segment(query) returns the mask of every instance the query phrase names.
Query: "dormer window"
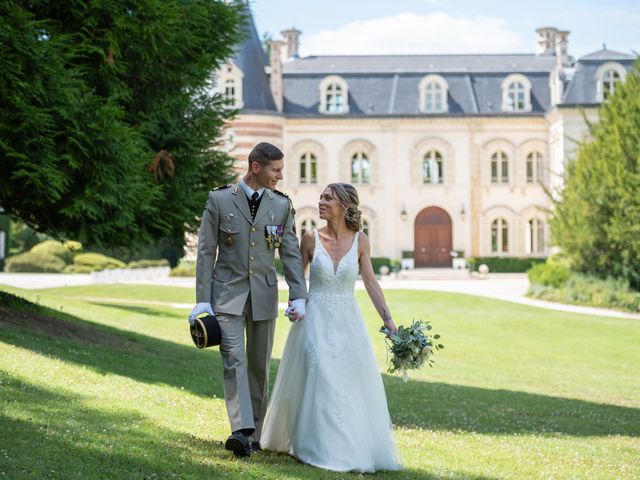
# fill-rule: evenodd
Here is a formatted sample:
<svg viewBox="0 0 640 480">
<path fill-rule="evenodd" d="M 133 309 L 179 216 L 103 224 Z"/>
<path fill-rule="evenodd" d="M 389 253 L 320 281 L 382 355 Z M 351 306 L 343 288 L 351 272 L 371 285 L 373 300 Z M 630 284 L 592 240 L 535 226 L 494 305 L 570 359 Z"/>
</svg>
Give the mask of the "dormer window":
<svg viewBox="0 0 640 480">
<path fill-rule="evenodd" d="M 420 110 L 425 113 L 444 113 L 448 111 L 448 86 L 446 81 L 438 75 L 428 75 L 422 79 L 419 86 L 420 98 Z"/>
<path fill-rule="evenodd" d="M 524 75 L 515 74 L 509 76 L 503 81 L 502 88 L 502 110 L 506 112 L 530 112 L 532 108 L 531 103 L 531 85 L 529 81 Z"/>
<path fill-rule="evenodd" d="M 237 66 L 232 63 L 228 63 L 222 67 L 218 74 L 217 81 L 217 92 L 223 96 L 230 108 L 239 109 L 243 108 L 243 91 L 242 87 L 243 81 L 243 73 Z"/>
<path fill-rule="evenodd" d="M 348 113 L 348 87 L 345 80 L 338 76 L 328 76 L 320 83 L 320 102 L 319 109 L 320 113 L 331 114 L 341 114 Z"/>
<path fill-rule="evenodd" d="M 613 62 L 608 62 L 600 67 L 596 73 L 597 91 L 597 101 L 601 102 L 609 98 L 615 91 L 617 84 L 625 79 L 626 73 L 626 69 L 620 64 Z"/>
<path fill-rule="evenodd" d="M 235 88 L 235 79 L 227 79 L 225 82 L 225 86 L 224 95 L 226 99 L 231 105 L 235 104 L 236 97 Z"/>
<path fill-rule="evenodd" d="M 617 71 L 613 70 L 608 70 L 604 73 L 602 82 L 603 84 L 602 88 L 603 94 L 603 99 L 605 100 L 614 93 L 615 89 L 615 84 L 621 81 L 620 75 Z"/>
</svg>

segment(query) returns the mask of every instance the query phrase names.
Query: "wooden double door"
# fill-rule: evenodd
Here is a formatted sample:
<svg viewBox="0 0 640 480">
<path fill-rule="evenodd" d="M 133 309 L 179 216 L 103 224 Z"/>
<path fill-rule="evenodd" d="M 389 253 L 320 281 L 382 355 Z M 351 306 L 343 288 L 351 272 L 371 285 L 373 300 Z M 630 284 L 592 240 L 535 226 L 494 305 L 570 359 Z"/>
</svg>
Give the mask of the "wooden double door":
<svg viewBox="0 0 640 480">
<path fill-rule="evenodd" d="M 415 268 L 450 268 L 452 263 L 450 252 L 452 249 L 452 224 L 451 219 L 447 212 L 440 208 L 436 207 L 428 207 L 420 212 L 416 218 L 414 228 L 414 264 Z"/>
</svg>

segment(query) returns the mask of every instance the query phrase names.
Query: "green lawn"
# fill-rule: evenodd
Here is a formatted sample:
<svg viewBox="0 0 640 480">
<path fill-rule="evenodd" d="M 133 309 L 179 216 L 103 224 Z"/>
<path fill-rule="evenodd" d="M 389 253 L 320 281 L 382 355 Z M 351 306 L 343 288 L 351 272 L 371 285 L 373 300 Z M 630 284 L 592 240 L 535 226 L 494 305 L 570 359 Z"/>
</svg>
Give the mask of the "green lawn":
<svg viewBox="0 0 640 480">
<path fill-rule="evenodd" d="M 268 453 L 237 461 L 222 447 L 229 430 L 222 395 L 222 366 L 217 348 L 201 352 L 192 346 L 185 317 L 188 309 L 171 307 L 170 303 L 191 304 L 194 299 L 191 289 L 113 285 L 54 289 L 33 292 L 3 288 L 57 311 L 44 316 L 12 314 L 0 304 L 0 478 L 111 479 L 200 478 L 320 479 L 359 478 L 357 474 L 334 474 L 300 464 L 286 455 Z M 640 321 L 562 313 L 469 296 L 429 292 L 389 291 L 386 295 L 397 323 L 409 324 L 413 317 L 431 321 L 447 348 L 437 354 L 436 367 L 412 374 L 407 384 L 392 376 L 383 376 L 405 471 L 375 474 L 378 478 L 529 479 L 603 479 L 640 478 Z M 384 340 L 377 332 L 378 322 L 364 292 L 358 292 L 381 368 L 385 361 Z M 287 319 L 279 319 L 271 374 L 273 381 L 289 326 Z M 113 299 L 131 299 L 128 304 Z"/>
</svg>

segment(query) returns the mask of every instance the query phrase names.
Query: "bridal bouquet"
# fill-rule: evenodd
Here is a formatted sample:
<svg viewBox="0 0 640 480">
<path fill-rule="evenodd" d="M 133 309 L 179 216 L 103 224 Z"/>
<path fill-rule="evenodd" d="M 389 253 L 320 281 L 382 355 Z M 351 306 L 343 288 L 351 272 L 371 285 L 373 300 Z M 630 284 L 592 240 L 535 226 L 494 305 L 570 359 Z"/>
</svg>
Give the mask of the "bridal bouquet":
<svg viewBox="0 0 640 480">
<path fill-rule="evenodd" d="M 434 362 L 431 358 L 434 352 L 444 348 L 442 344 L 435 342 L 441 337 L 438 335 L 432 335 L 426 332 L 432 329 L 430 323 L 419 320 L 414 320 L 410 327 L 399 326 L 397 332 L 391 336 L 387 327 L 381 327 L 380 332 L 388 336 L 387 350 L 391 353 L 391 364 L 388 369 L 388 373 L 400 373 L 405 383 L 408 379 L 408 370 L 420 369 L 425 363 L 432 367 Z"/>
</svg>

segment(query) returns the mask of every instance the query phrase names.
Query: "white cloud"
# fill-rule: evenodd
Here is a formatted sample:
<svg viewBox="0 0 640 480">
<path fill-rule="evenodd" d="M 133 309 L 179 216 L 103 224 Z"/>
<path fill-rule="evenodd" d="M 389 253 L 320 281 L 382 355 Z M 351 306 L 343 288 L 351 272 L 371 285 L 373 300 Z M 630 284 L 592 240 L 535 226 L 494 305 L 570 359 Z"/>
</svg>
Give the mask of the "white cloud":
<svg viewBox="0 0 640 480">
<path fill-rule="evenodd" d="M 355 21 L 331 30 L 323 30 L 315 34 L 301 37 L 301 55 L 328 54 L 395 54 L 464 53 L 494 53 L 535 52 L 535 32 L 514 32 L 508 29 L 503 19 L 491 17 L 466 18 L 442 12 L 421 15 L 410 13 L 402 13 L 391 16 L 361 21 Z"/>
</svg>

